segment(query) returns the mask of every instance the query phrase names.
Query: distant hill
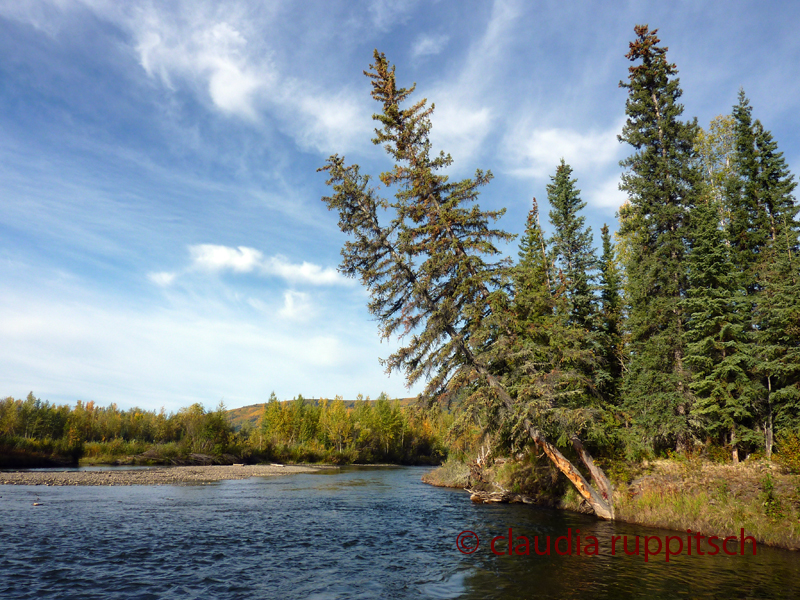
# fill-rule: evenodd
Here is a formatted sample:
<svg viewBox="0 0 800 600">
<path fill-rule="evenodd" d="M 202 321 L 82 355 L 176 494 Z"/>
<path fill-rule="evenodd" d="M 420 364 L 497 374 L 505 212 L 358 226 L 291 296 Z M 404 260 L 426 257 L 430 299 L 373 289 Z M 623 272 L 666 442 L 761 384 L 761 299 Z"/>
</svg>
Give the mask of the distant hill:
<svg viewBox="0 0 800 600">
<path fill-rule="evenodd" d="M 254 427 L 256 426 L 262 414 L 264 405 L 263 403 L 259 404 L 254 404 L 235 409 L 230 409 L 225 412 L 228 419 L 232 424 L 236 430 L 241 429 L 245 423 L 249 423 Z"/>
<path fill-rule="evenodd" d="M 245 423 L 249 423 L 254 427 L 257 425 L 264 408 L 264 403 L 259 403 L 225 411 L 229 421 L 237 430 L 241 429 Z M 403 398 L 399 399 L 401 406 L 408 406 L 413 404 L 417 399 L 415 396 L 410 398 Z M 344 400 L 346 408 L 354 408 L 356 400 Z M 319 399 L 307 399 L 305 401 L 309 404 L 318 404 Z M 292 400 L 285 400 L 284 402 L 289 402 Z"/>
</svg>

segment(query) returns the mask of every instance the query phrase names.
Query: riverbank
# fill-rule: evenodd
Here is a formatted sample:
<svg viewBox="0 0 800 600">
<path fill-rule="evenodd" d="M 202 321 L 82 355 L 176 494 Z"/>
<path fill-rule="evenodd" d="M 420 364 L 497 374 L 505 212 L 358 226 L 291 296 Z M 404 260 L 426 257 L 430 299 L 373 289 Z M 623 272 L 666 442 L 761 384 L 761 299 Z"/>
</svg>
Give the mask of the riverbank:
<svg viewBox="0 0 800 600">
<path fill-rule="evenodd" d="M 639 463 L 608 470 L 615 486 L 614 501 L 617 520 L 631 523 L 685 532 L 688 528 L 703 535 L 738 536 L 742 528 L 762 544 L 793 550 L 800 550 L 800 476 L 787 473 L 774 463 L 765 460 L 747 461 L 737 464 L 719 464 L 697 459 L 691 460 L 672 459 Z M 527 457 L 521 461 L 504 461 L 476 472 L 465 465 L 447 464 L 425 475 L 422 480 L 430 485 L 522 493 L 535 498 L 538 505 L 567 510 L 588 512 L 572 486 L 566 486 L 562 477 L 547 477 L 553 474 L 548 465 L 532 463 Z"/>
<path fill-rule="evenodd" d="M 291 465 L 215 465 L 211 466 L 187 466 L 115 470 L 79 471 L 30 471 L 0 472 L 0 485 L 89 486 L 170 485 L 211 483 L 224 480 L 233 480 L 314 472 L 325 467 L 314 467 Z"/>
<path fill-rule="evenodd" d="M 615 495 L 615 506 L 618 519 L 628 522 L 681 531 L 690 530 L 708 535 L 726 536 L 739 535 L 742 527 L 760 543 L 792 550 L 800 550 L 800 476 L 785 473 L 774 463 L 765 460 L 747 461 L 737 464 L 719 464 L 698 460 L 659 460 L 647 465 L 627 486 L 618 486 Z"/>
</svg>

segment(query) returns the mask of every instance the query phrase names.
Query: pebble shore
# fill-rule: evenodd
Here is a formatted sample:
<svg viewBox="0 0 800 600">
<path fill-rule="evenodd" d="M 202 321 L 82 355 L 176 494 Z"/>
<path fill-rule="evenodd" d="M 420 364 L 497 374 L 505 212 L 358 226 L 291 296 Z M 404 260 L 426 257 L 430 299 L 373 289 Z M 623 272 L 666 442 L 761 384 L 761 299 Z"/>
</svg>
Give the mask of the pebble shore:
<svg viewBox="0 0 800 600">
<path fill-rule="evenodd" d="M 264 465 L 215 465 L 213 466 L 187 466 L 97 471 L 32 471 L 0 472 L 0 485 L 31 485 L 62 486 L 73 485 L 96 486 L 165 485 L 209 483 L 218 481 L 314 472 L 317 468 L 298 466 Z"/>
</svg>

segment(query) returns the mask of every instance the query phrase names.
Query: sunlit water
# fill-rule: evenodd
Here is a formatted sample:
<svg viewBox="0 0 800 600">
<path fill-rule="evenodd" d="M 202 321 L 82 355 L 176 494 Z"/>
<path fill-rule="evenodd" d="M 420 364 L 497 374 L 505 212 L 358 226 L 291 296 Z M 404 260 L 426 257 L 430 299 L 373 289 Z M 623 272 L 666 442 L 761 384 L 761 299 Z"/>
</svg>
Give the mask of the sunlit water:
<svg viewBox="0 0 800 600">
<path fill-rule="evenodd" d="M 800 598 L 800 553 L 758 547 L 758 556 L 678 556 L 665 563 L 661 555 L 645 563 L 642 556 L 610 556 L 611 535 L 671 535 L 664 531 L 599 521 L 585 516 L 518 505 L 472 505 L 464 492 L 431 487 L 419 482 L 424 468 L 355 468 L 339 471 L 182 486 L 84 487 L 0 486 L 0 599 L 34 598 L 217 599 L 262 598 L 781 598 Z M 515 536 L 563 536 L 569 528 L 599 539 L 599 556 L 497 556 L 488 548 L 492 537 L 504 535 L 511 526 Z M 455 537 L 465 529 L 477 533 L 481 545 L 472 556 L 458 552 Z"/>
</svg>

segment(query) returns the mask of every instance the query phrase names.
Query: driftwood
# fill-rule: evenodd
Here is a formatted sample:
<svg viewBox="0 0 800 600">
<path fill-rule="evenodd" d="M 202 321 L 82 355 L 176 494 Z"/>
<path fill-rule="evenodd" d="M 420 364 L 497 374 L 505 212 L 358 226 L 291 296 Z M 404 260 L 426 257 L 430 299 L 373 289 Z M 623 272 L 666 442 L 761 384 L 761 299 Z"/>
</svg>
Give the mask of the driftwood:
<svg viewBox="0 0 800 600">
<path fill-rule="evenodd" d="M 536 501 L 531 497 L 506 491 L 490 492 L 472 490 L 465 488 L 470 494 L 470 500 L 475 503 L 515 503 L 536 504 Z"/>
</svg>

